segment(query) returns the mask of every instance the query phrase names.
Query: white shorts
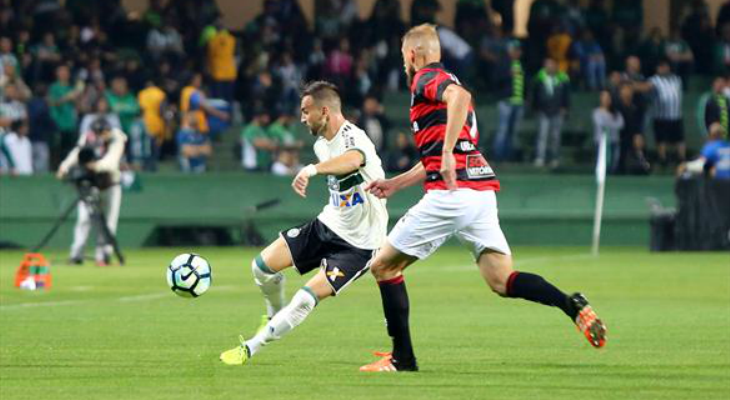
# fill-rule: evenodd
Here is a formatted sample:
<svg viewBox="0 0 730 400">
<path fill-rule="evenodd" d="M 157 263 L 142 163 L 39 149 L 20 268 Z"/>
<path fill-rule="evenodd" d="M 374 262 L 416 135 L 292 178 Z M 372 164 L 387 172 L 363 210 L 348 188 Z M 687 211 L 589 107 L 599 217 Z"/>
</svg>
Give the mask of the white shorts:
<svg viewBox="0 0 730 400">
<path fill-rule="evenodd" d="M 499 224 L 497 202 L 494 191 L 477 191 L 469 189 L 461 189 L 456 191 L 438 190 L 430 191 L 400 219 L 388 236 L 389 243 L 399 251 L 406 254 L 421 259 L 425 259 L 438 249 L 444 242 L 454 235 L 470 250 L 476 259 L 486 249 L 509 255 L 511 251 Z"/>
</svg>

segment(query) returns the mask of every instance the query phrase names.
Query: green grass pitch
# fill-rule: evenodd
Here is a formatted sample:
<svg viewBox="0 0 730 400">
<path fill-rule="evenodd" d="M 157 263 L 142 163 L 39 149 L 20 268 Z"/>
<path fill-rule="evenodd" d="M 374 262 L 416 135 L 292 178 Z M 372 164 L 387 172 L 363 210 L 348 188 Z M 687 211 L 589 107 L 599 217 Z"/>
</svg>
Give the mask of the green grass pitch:
<svg viewBox="0 0 730 400">
<path fill-rule="evenodd" d="M 683 253 L 651 254 L 642 249 L 606 248 L 598 259 L 577 248 L 515 248 L 516 268 L 539 273 L 565 291 L 583 290 L 609 328 L 609 341 L 605 350 L 595 351 L 559 310 L 493 295 L 479 276 L 466 250 L 445 247 L 427 261 L 412 266 L 405 275 L 411 298 L 411 327 L 422 372 L 405 374 L 362 374 L 357 367 L 374 360 L 371 350 L 389 350 L 377 287 L 369 275 L 352 285 L 339 297 L 323 302 L 305 323 L 282 340 L 267 347 L 248 364 L 232 368 L 218 362 L 219 353 L 237 344 L 238 333 L 252 334 L 265 307 L 250 276 L 249 264 L 257 249 L 207 248 L 195 249 L 211 261 L 214 276 L 212 289 L 201 298 L 190 300 L 175 296 L 166 286 L 164 272 L 168 261 L 185 249 L 148 249 L 128 252 L 128 265 L 121 267 L 72 267 L 57 263 L 52 267 L 53 289 L 31 293 L 13 288 L 13 276 L 23 253 L 0 251 L 0 399 L 15 399 L 447 399 L 730 399 L 730 254 Z M 288 296 L 305 281 L 291 270 L 288 274 Z M 63 260 L 65 253 L 51 252 L 51 259 Z"/>
</svg>

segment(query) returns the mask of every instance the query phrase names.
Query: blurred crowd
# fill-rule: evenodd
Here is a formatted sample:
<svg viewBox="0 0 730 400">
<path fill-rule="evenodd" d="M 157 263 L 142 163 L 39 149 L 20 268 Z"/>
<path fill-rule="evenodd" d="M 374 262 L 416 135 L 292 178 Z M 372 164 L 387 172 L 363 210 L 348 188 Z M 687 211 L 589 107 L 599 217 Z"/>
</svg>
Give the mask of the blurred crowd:
<svg viewBox="0 0 730 400">
<path fill-rule="evenodd" d="M 103 118 L 128 134 L 127 168 L 154 171 L 161 159 L 172 158 L 182 171 L 204 172 L 224 132 L 239 126 L 236 154 L 242 169 L 292 175 L 300 166 L 300 151 L 306 142 L 296 128 L 301 82 L 326 78 L 341 87 L 348 118 L 362 126 L 372 139 L 392 172 L 407 169 L 418 158 L 409 134 L 390 123 L 381 102 L 386 93 L 406 90 L 400 51 L 400 38 L 407 28 L 398 0 L 377 0 L 370 16 L 361 19 L 355 0 L 315 0 L 315 22 L 310 26 L 296 0 L 263 0 L 263 11 L 244 26 L 227 29 L 222 23 L 220 10 L 214 0 L 151 0 L 143 13 L 127 12 L 119 0 L 0 0 L 0 170 L 21 174 L 52 170 L 95 119 Z M 537 167 L 558 167 L 562 131 L 573 91 L 601 91 L 601 106 L 592 117 L 598 132 L 609 131 L 617 152 L 614 171 L 648 172 L 650 166 L 644 148 L 644 134 L 655 127 L 667 132 L 657 136 L 657 163 L 667 163 L 667 150 L 675 148 L 679 162 L 687 156 L 677 122 L 683 119 L 681 95 L 692 77 L 701 74 L 724 77 L 730 70 L 730 1 L 712 22 L 704 0 L 687 1 L 681 18 L 666 38 L 657 29 L 644 34 L 642 2 L 634 0 L 534 0 L 530 11 L 527 40 L 514 39 L 514 0 L 492 0 L 488 8 L 482 0 L 457 0 L 453 28 L 438 26 L 445 65 L 470 86 L 496 102 L 499 121 L 490 121 L 482 136 L 495 131 L 489 152 L 496 161 L 515 161 L 515 134 L 526 110 L 533 111 L 539 121 L 532 160 Z M 414 0 L 410 6 L 410 25 L 436 21 L 441 6 L 437 0 Z M 704 102 L 722 103 L 718 116 L 727 124 L 727 103 L 709 95 Z M 659 115 L 658 108 L 672 109 Z"/>
</svg>

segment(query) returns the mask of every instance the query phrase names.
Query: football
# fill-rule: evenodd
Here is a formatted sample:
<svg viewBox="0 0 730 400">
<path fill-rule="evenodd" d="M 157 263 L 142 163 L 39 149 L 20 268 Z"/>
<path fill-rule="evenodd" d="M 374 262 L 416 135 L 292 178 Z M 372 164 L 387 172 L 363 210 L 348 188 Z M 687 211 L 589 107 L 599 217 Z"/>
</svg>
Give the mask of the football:
<svg viewBox="0 0 730 400">
<path fill-rule="evenodd" d="M 166 273 L 168 285 L 174 293 L 182 297 L 198 297 L 205 293 L 210 287 L 212 279 L 212 273 L 209 262 L 200 255 L 192 253 L 187 253 L 176 256 L 169 265 Z"/>
</svg>

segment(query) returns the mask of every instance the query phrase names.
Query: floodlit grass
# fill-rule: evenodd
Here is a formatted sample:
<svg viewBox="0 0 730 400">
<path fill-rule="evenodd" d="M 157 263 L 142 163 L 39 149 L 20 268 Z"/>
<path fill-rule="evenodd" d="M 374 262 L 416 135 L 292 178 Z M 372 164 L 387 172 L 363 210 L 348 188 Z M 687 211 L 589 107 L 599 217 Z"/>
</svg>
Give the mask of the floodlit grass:
<svg viewBox="0 0 730 400">
<path fill-rule="evenodd" d="M 183 249 L 149 249 L 127 252 L 128 263 L 125 267 L 65 266 L 60 261 L 53 264 L 53 289 L 31 293 L 13 288 L 13 277 L 23 253 L 0 251 L 0 399 L 357 399 L 730 399 L 730 254 L 685 253 L 651 254 L 642 249 L 606 248 L 598 259 L 587 255 L 583 248 L 515 248 L 516 268 L 539 273 L 565 291 L 584 291 L 609 328 L 609 343 L 603 351 L 594 350 L 559 310 L 493 295 L 478 275 L 467 252 L 457 248 L 444 248 L 427 261 L 415 264 L 405 275 L 411 298 L 411 328 L 422 372 L 403 374 L 362 374 L 357 367 L 374 360 L 371 350 L 389 350 L 377 287 L 368 275 L 337 297 L 323 302 L 305 323 L 282 340 L 267 347 L 248 364 L 240 367 L 225 366 L 217 360 L 220 352 L 236 345 L 238 334 L 251 335 L 265 307 L 250 275 L 249 264 L 257 249 L 207 248 L 194 249 L 209 259 L 213 269 L 213 288 L 201 298 L 190 300 L 177 297 L 166 287 L 164 272 L 168 262 Z M 305 281 L 290 270 L 287 292 L 289 296 Z M 48 253 L 52 259 L 64 260 L 65 253 Z"/>
</svg>

